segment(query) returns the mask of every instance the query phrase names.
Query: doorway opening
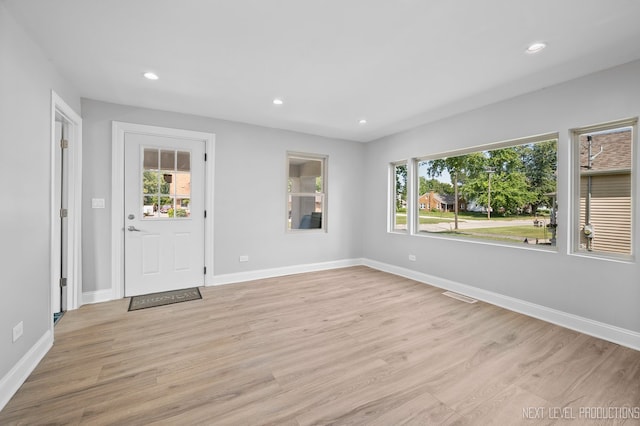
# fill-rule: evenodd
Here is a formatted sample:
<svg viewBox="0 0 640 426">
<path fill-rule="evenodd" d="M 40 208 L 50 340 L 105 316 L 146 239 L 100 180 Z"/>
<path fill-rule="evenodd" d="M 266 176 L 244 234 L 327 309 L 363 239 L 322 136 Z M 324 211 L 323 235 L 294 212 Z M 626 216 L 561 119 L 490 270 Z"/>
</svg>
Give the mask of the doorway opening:
<svg viewBox="0 0 640 426">
<path fill-rule="evenodd" d="M 51 245 L 50 270 L 51 283 L 50 292 L 50 313 L 52 328 L 68 310 L 76 309 L 80 305 L 81 275 L 80 242 L 81 192 L 81 167 L 82 119 L 52 90 L 51 117 L 51 204 L 50 208 L 51 226 L 50 241 Z"/>
<path fill-rule="evenodd" d="M 58 142 L 54 149 L 55 172 L 54 177 L 54 196 L 55 210 L 59 212 L 58 216 L 53 218 L 54 234 L 58 237 L 59 243 L 59 254 L 53 266 L 56 270 L 55 277 L 58 281 L 58 289 L 53 289 L 52 294 L 52 306 L 54 326 L 58 322 L 67 310 L 67 303 L 66 298 L 67 288 L 66 284 L 68 256 L 67 222 L 68 212 L 68 171 L 65 165 L 67 158 L 69 123 L 60 113 L 56 111 L 55 118 L 55 135 L 54 140 Z"/>
</svg>

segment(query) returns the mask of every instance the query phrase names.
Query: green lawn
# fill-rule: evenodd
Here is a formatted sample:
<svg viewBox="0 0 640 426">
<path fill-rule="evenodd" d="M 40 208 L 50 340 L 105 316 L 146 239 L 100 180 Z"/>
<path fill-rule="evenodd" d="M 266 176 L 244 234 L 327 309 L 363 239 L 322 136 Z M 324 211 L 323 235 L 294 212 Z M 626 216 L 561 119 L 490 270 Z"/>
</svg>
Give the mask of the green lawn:
<svg viewBox="0 0 640 426">
<path fill-rule="evenodd" d="M 515 226 L 491 228 L 477 228 L 464 230 L 464 232 L 509 236 L 520 236 L 530 238 L 549 238 L 551 233 L 550 230 L 544 227 L 537 227 L 526 225 L 528 226 Z"/>
<path fill-rule="evenodd" d="M 491 221 L 505 221 L 527 219 L 531 219 L 532 224 L 524 226 L 516 226 L 489 228 L 477 228 L 454 231 L 449 231 L 437 232 L 441 234 L 457 235 L 484 239 L 496 241 L 522 241 L 526 238 L 534 242 L 537 238 L 541 240 L 551 238 L 551 233 L 549 229 L 545 227 L 533 227 L 533 221 L 536 217 L 540 219 L 546 219 L 548 215 L 547 216 L 539 214 L 537 216 L 527 215 L 511 215 L 505 216 L 496 214 L 491 216 Z M 452 212 L 432 212 L 425 210 L 420 210 L 419 224 L 453 223 L 456 215 Z M 458 217 L 460 222 L 467 220 L 487 220 L 486 213 L 466 212 L 459 212 Z M 405 209 L 401 209 L 396 216 L 396 225 L 406 225 L 407 221 Z"/>
<path fill-rule="evenodd" d="M 518 241 L 523 241 L 526 237 L 531 243 L 535 243 L 536 239 L 543 240 L 551 239 L 551 232 L 548 228 L 529 226 L 514 226 L 512 227 L 480 228 L 467 229 L 455 231 L 448 231 L 438 232 L 438 234 L 442 234 L 464 236 L 496 241 L 507 241 L 511 242 Z"/>
<path fill-rule="evenodd" d="M 456 221 L 454 213 L 442 213 L 438 212 L 434 213 L 421 210 L 420 213 L 420 224 L 430 224 L 452 222 Z M 514 215 L 510 216 L 492 216 L 491 221 L 505 221 L 527 219 L 531 219 L 533 223 L 535 217 L 530 215 Z M 457 216 L 459 221 L 472 220 L 487 220 L 487 216 L 474 213 L 470 213 L 461 213 Z M 406 213 L 402 212 L 397 212 L 399 213 L 396 217 L 396 224 L 406 224 Z M 545 217 L 538 215 L 537 217 L 541 219 Z"/>
<path fill-rule="evenodd" d="M 496 213 L 491 215 L 491 220 L 513 220 L 526 219 L 545 218 L 549 215 L 537 214 L 536 216 L 527 214 L 517 215 L 504 215 Z M 459 220 L 463 220 L 467 219 L 472 220 L 487 220 L 487 214 L 478 212 L 459 212 L 458 216 Z M 455 212 L 431 212 L 427 210 L 420 210 L 420 215 L 423 216 L 439 217 L 454 220 L 455 216 Z"/>
</svg>

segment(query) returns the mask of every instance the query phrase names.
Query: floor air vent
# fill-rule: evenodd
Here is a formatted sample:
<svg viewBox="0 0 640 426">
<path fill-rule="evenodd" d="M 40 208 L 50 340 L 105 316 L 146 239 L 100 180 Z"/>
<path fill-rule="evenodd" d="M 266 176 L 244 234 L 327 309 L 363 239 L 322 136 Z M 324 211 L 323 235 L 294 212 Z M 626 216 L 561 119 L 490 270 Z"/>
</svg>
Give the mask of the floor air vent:
<svg viewBox="0 0 640 426">
<path fill-rule="evenodd" d="M 477 300 L 460 294 L 449 291 L 447 291 L 442 293 L 443 295 L 468 303 L 472 304 L 477 302 Z"/>
</svg>

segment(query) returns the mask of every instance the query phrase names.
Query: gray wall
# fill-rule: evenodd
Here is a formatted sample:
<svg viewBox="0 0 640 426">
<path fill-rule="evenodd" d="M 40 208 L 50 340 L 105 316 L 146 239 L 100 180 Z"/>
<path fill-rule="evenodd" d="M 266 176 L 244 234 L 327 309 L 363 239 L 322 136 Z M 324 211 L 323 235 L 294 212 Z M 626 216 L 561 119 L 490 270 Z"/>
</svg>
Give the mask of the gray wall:
<svg viewBox="0 0 640 426">
<path fill-rule="evenodd" d="M 501 294 L 631 330 L 640 332 L 640 268 L 637 262 L 624 263 L 578 256 L 569 254 L 568 226 L 569 222 L 569 129 L 587 125 L 638 116 L 640 112 L 640 61 L 625 65 L 423 126 L 367 144 L 366 157 L 365 191 L 369 202 L 368 214 L 363 218 L 367 232 L 363 234 L 364 257 Z M 387 171 L 389 162 L 550 132 L 559 132 L 559 165 L 558 188 L 559 217 L 558 252 L 548 252 L 425 236 L 412 236 L 386 233 Z M 640 211 L 640 196 L 636 182 L 633 198 L 636 220 Z M 407 254 L 416 254 L 417 262 L 410 262 Z M 635 242 L 640 242 L 638 226 L 635 227 Z"/>
<path fill-rule="evenodd" d="M 88 292 L 111 288 L 110 258 L 111 148 L 111 122 L 119 121 L 208 132 L 216 134 L 215 154 L 214 223 L 214 274 L 218 275 L 361 257 L 362 220 L 359 212 L 363 202 L 362 186 L 364 145 L 360 143 L 326 138 L 203 117 L 119 105 L 83 99 L 83 291 Z M 294 235 L 285 233 L 286 154 L 288 150 L 328 155 L 328 233 L 302 233 Z M 91 198 L 105 198 L 106 209 L 91 209 Z M 246 263 L 239 263 L 239 255 L 248 255 L 251 260 Z"/>
<path fill-rule="evenodd" d="M 51 89 L 55 90 L 76 112 L 80 114 L 80 98 L 73 88 L 61 79 L 41 51 L 24 32 L 0 2 L 0 137 L 0 180 L 3 192 L 0 207 L 0 234 L 2 241 L 0 245 L 0 287 L 2 291 L 0 302 L 0 380 L 18 362 L 51 327 L 49 259 L 50 253 L 50 121 Z M 24 335 L 16 343 L 12 343 L 12 328 L 21 321 L 24 323 Z"/>
</svg>

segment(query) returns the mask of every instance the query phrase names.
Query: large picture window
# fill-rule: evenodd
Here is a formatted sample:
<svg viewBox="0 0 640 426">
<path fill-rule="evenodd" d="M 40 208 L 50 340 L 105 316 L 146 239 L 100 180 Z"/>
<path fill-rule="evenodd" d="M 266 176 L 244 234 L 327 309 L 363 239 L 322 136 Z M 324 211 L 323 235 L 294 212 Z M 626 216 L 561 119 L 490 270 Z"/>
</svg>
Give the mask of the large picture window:
<svg viewBox="0 0 640 426">
<path fill-rule="evenodd" d="M 633 149 L 637 120 L 627 120 L 610 124 L 577 129 L 573 131 L 575 173 L 574 188 L 574 206 L 576 213 L 574 217 L 574 251 L 578 252 L 611 255 L 632 255 L 632 219 Z"/>
<path fill-rule="evenodd" d="M 546 135 L 493 145 L 488 149 L 418 159 L 415 164 L 417 174 L 416 197 L 414 204 L 416 211 L 416 232 L 420 234 L 433 234 L 523 245 L 555 246 L 557 225 L 556 203 L 557 135 Z"/>
<path fill-rule="evenodd" d="M 321 229 L 326 230 L 326 167 L 327 157 L 308 154 L 287 153 L 287 162 L 288 177 L 287 182 L 287 230 L 316 230 Z"/>
</svg>

